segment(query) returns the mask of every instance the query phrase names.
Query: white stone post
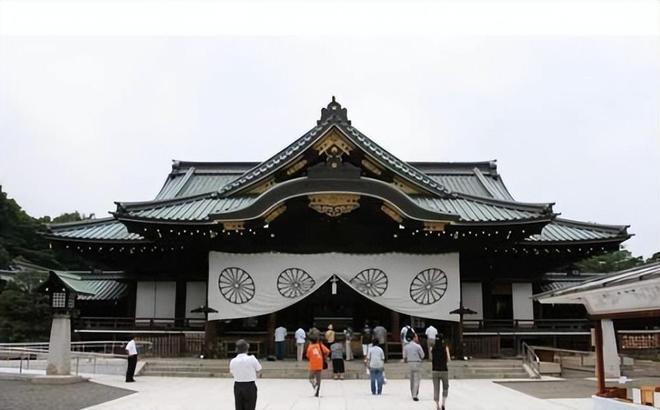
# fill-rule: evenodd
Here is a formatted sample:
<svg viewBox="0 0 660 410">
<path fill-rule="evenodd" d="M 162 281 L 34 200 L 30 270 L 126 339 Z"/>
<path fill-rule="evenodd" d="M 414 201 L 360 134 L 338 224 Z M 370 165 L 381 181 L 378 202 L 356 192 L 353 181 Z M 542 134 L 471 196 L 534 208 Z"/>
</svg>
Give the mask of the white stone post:
<svg viewBox="0 0 660 410">
<path fill-rule="evenodd" d="M 71 341 L 70 318 L 69 314 L 54 314 L 53 317 L 49 345 L 48 362 L 46 372 L 47 375 L 70 375 L 71 361 L 70 353 L 71 347 Z"/>
<path fill-rule="evenodd" d="M 606 378 L 620 378 L 620 359 L 617 348 L 616 340 L 616 336 L 612 320 L 610 319 L 602 319 L 601 323 L 603 339 L 603 352 L 604 372 Z"/>
</svg>

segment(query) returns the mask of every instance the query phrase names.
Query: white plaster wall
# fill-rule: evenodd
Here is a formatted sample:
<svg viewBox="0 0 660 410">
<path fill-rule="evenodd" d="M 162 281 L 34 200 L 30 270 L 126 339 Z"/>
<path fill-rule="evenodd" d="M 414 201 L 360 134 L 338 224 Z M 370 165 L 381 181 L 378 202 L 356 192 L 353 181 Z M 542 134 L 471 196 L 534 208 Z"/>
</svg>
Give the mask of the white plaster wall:
<svg viewBox="0 0 660 410">
<path fill-rule="evenodd" d="M 138 318 L 150 318 L 154 317 L 155 307 L 155 281 L 137 281 L 135 317 Z"/>
<path fill-rule="evenodd" d="M 206 302 L 206 282 L 197 281 L 193 282 L 186 282 L 186 318 L 204 318 L 204 313 L 191 313 L 191 310 L 203 306 Z"/>
<path fill-rule="evenodd" d="M 176 282 L 172 281 L 165 282 L 147 281 L 141 281 L 137 283 L 136 300 L 136 318 L 175 318 L 175 312 Z"/>
<path fill-rule="evenodd" d="M 512 283 L 513 313 L 513 318 L 519 320 L 534 320 L 532 294 L 532 283 Z"/>
<path fill-rule="evenodd" d="M 464 316 L 464 320 L 479 320 L 483 319 L 483 303 L 482 282 L 464 282 L 461 285 L 462 293 L 463 306 L 477 312 L 477 314 L 467 315 Z"/>
</svg>

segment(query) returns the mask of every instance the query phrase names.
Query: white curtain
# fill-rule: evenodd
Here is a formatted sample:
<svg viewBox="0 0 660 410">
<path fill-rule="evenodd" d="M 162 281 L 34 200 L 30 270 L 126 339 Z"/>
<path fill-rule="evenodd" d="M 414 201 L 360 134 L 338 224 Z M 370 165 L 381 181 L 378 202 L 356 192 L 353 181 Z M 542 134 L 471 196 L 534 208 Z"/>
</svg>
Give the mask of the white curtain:
<svg viewBox="0 0 660 410">
<path fill-rule="evenodd" d="M 311 294 L 334 276 L 350 286 L 363 296 L 394 311 L 423 318 L 457 321 L 459 317 L 448 313 L 459 307 L 460 274 L 458 253 L 428 255 L 400 254 L 395 253 L 366 255 L 331 253 L 319 254 L 287 254 L 279 253 L 241 254 L 209 252 L 209 306 L 219 312 L 209 314 L 209 320 L 231 319 L 255 316 L 271 313 L 293 305 Z"/>
</svg>

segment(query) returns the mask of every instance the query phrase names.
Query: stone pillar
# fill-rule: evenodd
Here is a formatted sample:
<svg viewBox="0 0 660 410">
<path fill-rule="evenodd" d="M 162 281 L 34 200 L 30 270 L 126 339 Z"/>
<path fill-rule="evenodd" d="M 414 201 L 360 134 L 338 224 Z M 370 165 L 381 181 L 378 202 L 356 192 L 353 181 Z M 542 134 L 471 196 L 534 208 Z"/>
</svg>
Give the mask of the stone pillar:
<svg viewBox="0 0 660 410">
<path fill-rule="evenodd" d="M 69 314 L 54 314 L 53 317 L 49 345 L 48 362 L 46 370 L 46 375 L 70 375 L 71 361 L 71 333 L 70 318 Z"/>
<path fill-rule="evenodd" d="M 606 378 L 620 378 L 620 359 L 617 348 L 616 340 L 616 336 L 612 320 L 610 319 L 602 319 L 601 321 L 603 344 L 603 352 L 604 372 Z"/>
</svg>

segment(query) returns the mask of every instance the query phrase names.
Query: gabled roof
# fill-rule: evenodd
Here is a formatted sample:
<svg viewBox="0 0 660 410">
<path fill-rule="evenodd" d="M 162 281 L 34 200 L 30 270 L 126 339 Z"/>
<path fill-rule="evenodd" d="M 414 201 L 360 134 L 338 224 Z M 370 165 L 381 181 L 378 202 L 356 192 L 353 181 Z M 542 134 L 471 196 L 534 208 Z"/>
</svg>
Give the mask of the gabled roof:
<svg viewBox="0 0 660 410">
<path fill-rule="evenodd" d="M 627 231 L 628 225 L 606 225 L 576 221 L 560 218 L 556 218 L 553 223 L 545 226 L 540 234 L 532 235 L 524 241 L 527 244 L 543 244 L 547 245 L 552 244 L 558 244 L 579 243 L 585 241 L 619 241 L 627 239 L 631 236 Z"/>
<path fill-rule="evenodd" d="M 120 281 L 122 279 L 126 279 L 122 272 L 111 272 L 101 275 L 84 272 L 62 271 L 50 270 L 49 277 L 39 288 L 43 288 L 51 286 L 55 283 L 61 284 L 77 294 L 77 298 L 83 300 L 116 300 L 122 298 L 126 293 L 128 289 L 128 284 Z"/>
<path fill-rule="evenodd" d="M 49 232 L 46 236 L 47 238 L 58 239 L 93 241 L 97 241 L 117 243 L 130 242 L 130 243 L 143 242 L 149 242 L 140 235 L 128 232 L 125 226 L 112 217 L 107 218 L 91 219 L 73 222 L 48 225 Z"/>
<path fill-rule="evenodd" d="M 528 204 L 515 201 L 498 174 L 496 161 L 449 163 L 423 162 L 404 162 L 392 155 L 356 129 L 347 118 L 347 111 L 334 100 L 324 109 L 316 126 L 268 160 L 261 163 L 251 162 L 205 162 L 173 161 L 171 172 L 155 199 L 151 201 L 117 203 L 117 216 L 123 220 L 146 221 L 174 223 L 205 223 L 226 214 L 235 215 L 259 203 L 259 197 L 242 193 L 299 158 L 301 153 L 311 147 L 328 132 L 335 130 L 340 133 L 373 161 L 404 180 L 423 188 L 424 195 L 410 195 L 409 199 L 423 212 L 435 212 L 462 223 L 547 223 L 542 232 L 527 239 L 522 243 L 535 246 L 592 242 L 597 241 L 621 242 L 630 236 L 623 226 L 607 226 L 557 219 L 552 211 L 552 204 Z M 137 234 L 128 232 L 125 226 L 113 217 L 70 224 L 51 225 L 48 237 L 55 240 L 122 243 L 151 242 Z"/>
<path fill-rule="evenodd" d="M 660 299 L 658 295 L 660 291 L 660 263 L 652 263 L 609 274 L 601 275 L 574 285 L 534 295 L 534 299 L 542 303 L 584 304 L 590 315 L 605 317 L 614 317 L 625 314 L 629 317 L 641 317 L 645 312 L 649 312 L 656 317 L 660 309 Z"/>
</svg>

